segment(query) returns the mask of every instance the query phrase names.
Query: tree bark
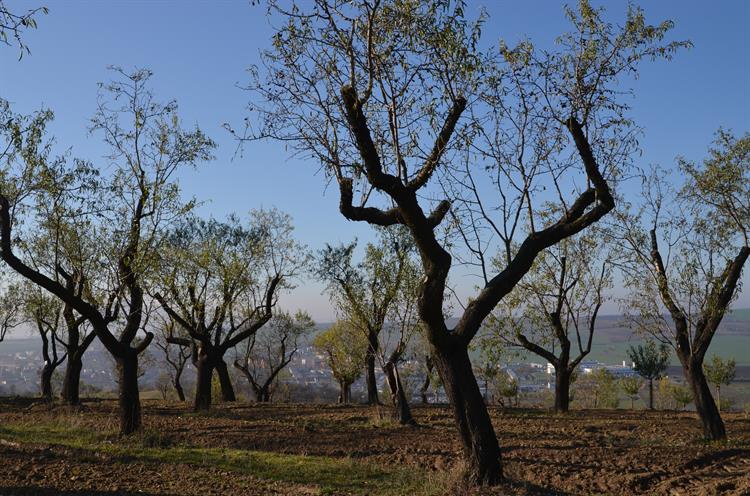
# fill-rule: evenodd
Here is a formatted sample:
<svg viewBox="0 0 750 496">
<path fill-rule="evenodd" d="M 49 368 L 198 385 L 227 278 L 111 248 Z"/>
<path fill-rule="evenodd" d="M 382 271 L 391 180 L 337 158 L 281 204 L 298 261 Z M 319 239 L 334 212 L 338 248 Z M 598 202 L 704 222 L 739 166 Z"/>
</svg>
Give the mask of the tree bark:
<svg viewBox="0 0 750 496">
<path fill-rule="evenodd" d="M 344 404 L 349 404 L 351 399 L 351 384 L 347 384 L 344 380 L 339 382 L 340 388 L 340 392 L 338 402 Z"/>
<path fill-rule="evenodd" d="M 649 409 L 652 410 L 654 409 L 653 394 L 653 378 L 649 378 Z"/>
<path fill-rule="evenodd" d="M 442 380 L 445 391 L 450 401 L 463 446 L 465 458 L 468 464 L 466 475 L 470 484 L 493 485 L 499 483 L 502 479 L 501 458 L 499 445 L 485 404 L 474 374 L 466 346 L 456 346 L 449 349 L 442 350 L 436 346 L 433 356 L 434 361 Z"/>
<path fill-rule="evenodd" d="M 138 384 L 138 361 L 137 354 L 133 352 L 121 357 L 116 357 L 119 376 L 120 431 L 120 435 L 126 435 L 138 431 L 141 427 L 141 409 Z"/>
<path fill-rule="evenodd" d="M 701 364 L 695 364 L 685 370 L 685 374 L 690 384 L 693 394 L 694 403 L 703 427 L 704 438 L 711 440 L 721 440 L 726 438 L 725 426 L 722 419 L 716 404 L 712 396 L 706 379 L 702 369 Z"/>
<path fill-rule="evenodd" d="M 236 401 L 236 397 L 226 363 L 222 358 L 216 360 L 215 369 L 218 375 L 220 383 L 222 397 L 222 401 L 227 402 L 232 402 Z"/>
<path fill-rule="evenodd" d="M 402 385 L 396 364 L 389 360 L 384 367 L 393 403 L 396 410 L 396 417 L 401 425 L 415 425 L 417 424 L 412 415 L 407 398 Z"/>
<path fill-rule="evenodd" d="M 270 402 L 270 392 L 269 385 L 258 385 L 254 383 L 250 383 L 251 387 L 252 387 L 256 402 L 261 403 L 266 403 Z"/>
<path fill-rule="evenodd" d="M 377 382 L 375 372 L 375 366 L 376 356 L 379 346 L 378 335 L 372 331 L 368 331 L 368 346 L 366 356 L 366 379 L 368 399 L 367 401 L 369 405 L 376 405 L 380 404 L 378 395 Z"/>
<path fill-rule="evenodd" d="M 64 402 L 69 405 L 74 406 L 80 405 L 80 377 L 82 370 L 82 358 L 74 356 L 69 356 L 63 380 L 61 396 Z M 72 354 L 77 356 L 77 353 Z"/>
<path fill-rule="evenodd" d="M 179 377 L 176 377 L 173 385 L 177 394 L 179 401 L 184 402 L 186 399 L 183 387 L 182 386 Z"/>
<path fill-rule="evenodd" d="M 429 388 L 431 382 L 430 378 L 433 368 L 433 363 L 431 358 L 428 354 L 425 358 L 426 362 L 425 364 L 427 371 L 425 375 L 425 380 L 420 389 L 421 397 L 422 404 L 429 404 L 427 392 Z"/>
<path fill-rule="evenodd" d="M 41 390 L 42 398 L 46 401 L 51 402 L 53 399 L 52 386 L 51 381 L 52 377 L 55 367 L 53 363 L 47 361 L 42 369 L 41 374 Z"/>
<path fill-rule="evenodd" d="M 567 366 L 560 366 L 555 368 L 556 375 L 555 388 L 555 401 L 554 406 L 555 412 L 564 413 L 569 411 L 570 395 L 570 386 L 571 372 Z"/>
<path fill-rule="evenodd" d="M 212 381 L 214 365 L 208 356 L 200 352 L 195 363 L 196 369 L 196 384 L 194 404 L 194 411 L 209 411 L 212 401 Z"/>
</svg>

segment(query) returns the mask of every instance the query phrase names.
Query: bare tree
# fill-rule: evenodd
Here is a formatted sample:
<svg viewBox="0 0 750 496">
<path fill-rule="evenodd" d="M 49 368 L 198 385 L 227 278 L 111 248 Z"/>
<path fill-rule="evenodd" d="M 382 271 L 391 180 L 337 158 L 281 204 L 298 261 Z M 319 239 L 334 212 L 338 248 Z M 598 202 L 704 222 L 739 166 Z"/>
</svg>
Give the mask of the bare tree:
<svg viewBox="0 0 750 496">
<path fill-rule="evenodd" d="M 306 312 L 299 311 L 293 315 L 287 312 L 281 312 L 274 316 L 267 325 L 251 336 L 247 341 L 242 358 L 235 359 L 234 365 L 245 377 L 248 381 L 258 402 L 270 402 L 278 379 L 279 373 L 287 367 L 297 353 L 301 342 L 314 328 L 315 324 Z"/>
<path fill-rule="evenodd" d="M 541 251 L 597 222 L 615 206 L 609 182 L 628 161 L 634 146 L 632 123 L 623 116 L 627 108 L 620 100 L 619 75 L 634 71 L 642 58 L 668 57 L 683 43 L 661 43 L 672 23 L 648 26 L 640 9 L 631 8 L 622 29 L 604 20 L 602 11 L 582 1 L 580 11 L 566 10 L 573 26 L 552 52 L 537 50 L 527 41 L 516 48 L 481 54 L 477 49 L 482 24 L 466 20 L 463 5 L 438 0 L 420 3 L 318 0 L 285 9 L 273 1 L 270 10 L 284 20 L 274 36 L 273 48 L 263 53 L 265 79 L 257 69 L 249 88 L 258 97 L 252 106 L 257 118 L 243 137 L 251 139 L 271 138 L 284 141 L 300 155 L 319 161 L 339 187 L 341 214 L 348 219 L 381 226 L 401 224 L 409 230 L 419 252 L 424 272 L 418 307 L 461 437 L 471 483 L 496 484 L 502 477 L 499 445 L 470 364 L 468 346 L 491 311 L 528 271 Z M 448 213 L 469 251 L 461 259 L 483 266 L 482 289 L 467 305 L 453 329 L 447 326 L 443 311 L 446 283 L 458 245 L 443 239 L 441 227 Z M 499 237 L 506 262 L 501 270 L 489 274 L 486 240 Z M 494 187 L 500 206 L 477 199 L 477 194 Z M 548 223 L 539 218 L 540 211 L 562 212 Z M 477 187 L 479 172 L 487 172 L 493 180 Z M 435 175 L 444 188 L 429 187 Z M 496 211 L 503 217 L 499 223 L 491 218 Z M 562 193 L 574 191 L 571 199 Z"/>
</svg>

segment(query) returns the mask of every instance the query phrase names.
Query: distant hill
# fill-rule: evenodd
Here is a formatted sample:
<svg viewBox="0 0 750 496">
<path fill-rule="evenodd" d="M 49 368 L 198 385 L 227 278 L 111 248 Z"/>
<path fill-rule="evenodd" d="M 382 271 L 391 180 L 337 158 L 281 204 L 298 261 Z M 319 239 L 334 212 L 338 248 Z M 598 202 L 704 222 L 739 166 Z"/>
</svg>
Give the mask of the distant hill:
<svg viewBox="0 0 750 496">
<path fill-rule="evenodd" d="M 750 308 L 744 308 L 742 309 L 736 309 L 731 311 L 727 318 L 742 321 L 750 322 Z"/>
</svg>

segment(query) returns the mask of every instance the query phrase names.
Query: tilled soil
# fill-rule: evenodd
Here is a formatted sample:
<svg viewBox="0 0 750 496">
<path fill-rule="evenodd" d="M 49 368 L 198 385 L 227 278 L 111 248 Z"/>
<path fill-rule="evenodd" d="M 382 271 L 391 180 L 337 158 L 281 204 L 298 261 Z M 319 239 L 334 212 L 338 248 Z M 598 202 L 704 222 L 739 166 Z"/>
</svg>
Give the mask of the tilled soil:
<svg viewBox="0 0 750 496">
<path fill-rule="evenodd" d="M 729 443 L 704 443 L 695 414 L 679 412 L 654 412 L 618 410 L 575 411 L 563 416 L 540 411 L 516 410 L 492 410 L 494 425 L 502 446 L 505 474 L 513 482 L 498 489 L 473 491 L 480 494 L 742 495 L 750 495 L 750 420 L 745 414 L 725 414 Z M 414 407 L 419 427 L 403 427 L 386 420 L 390 412 L 385 407 L 306 405 L 243 405 L 221 406 L 209 415 L 193 415 L 184 405 L 144 402 L 144 423 L 148 431 L 158 436 L 158 444 L 235 449 L 348 458 L 383 467 L 412 467 L 428 472 L 454 471 L 460 460 L 460 446 L 449 409 L 441 406 Z M 233 494 L 254 495 L 279 494 L 316 494 L 315 488 L 254 478 L 245 474 L 229 474 L 208 465 L 160 464 L 51 445 L 21 444 L 0 440 L 0 494 L 168 494 L 191 495 Z M 89 402 L 79 412 L 45 405 L 25 405 L 0 401 L 0 426 L 14 423 L 47 422 L 63 417 L 78 429 L 100 432 L 116 430 L 117 414 L 114 402 Z"/>
</svg>

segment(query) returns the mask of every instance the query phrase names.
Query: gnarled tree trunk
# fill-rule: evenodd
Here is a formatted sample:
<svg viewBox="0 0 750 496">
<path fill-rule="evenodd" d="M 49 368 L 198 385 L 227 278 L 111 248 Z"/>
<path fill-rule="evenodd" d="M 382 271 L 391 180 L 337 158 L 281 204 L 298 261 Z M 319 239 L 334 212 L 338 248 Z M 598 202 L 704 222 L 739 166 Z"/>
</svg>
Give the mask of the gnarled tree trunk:
<svg viewBox="0 0 750 496">
<path fill-rule="evenodd" d="M 402 385 L 396 364 L 392 361 L 388 361 L 384 367 L 393 403 L 396 410 L 396 416 L 400 424 L 405 425 L 416 425 L 416 422 L 412 415 L 406 395 Z"/>
<path fill-rule="evenodd" d="M 236 401 L 236 397 L 226 363 L 222 358 L 218 358 L 216 361 L 215 369 L 218 375 L 221 389 L 222 401 L 227 402 L 232 402 Z"/>
<path fill-rule="evenodd" d="M 134 432 L 140 429 L 141 425 L 141 409 L 138 384 L 138 364 L 137 353 L 133 352 L 120 357 L 116 357 L 119 376 L 120 433 L 122 435 L 126 435 Z"/>
<path fill-rule="evenodd" d="M 694 403 L 702 424 L 704 437 L 711 440 L 720 440 L 726 438 L 726 432 L 724 424 L 716 404 L 712 396 L 704 373 L 701 364 L 691 363 L 685 369 L 687 379 L 692 389 Z"/>
<path fill-rule="evenodd" d="M 199 349 L 197 358 L 195 362 L 196 372 L 196 383 L 194 405 L 194 411 L 206 411 L 210 409 L 212 401 L 212 381 L 214 364 L 210 357 Z"/>
<path fill-rule="evenodd" d="M 555 399 L 554 408 L 556 412 L 564 413 L 569 411 L 570 395 L 570 388 L 571 372 L 568 366 L 560 364 L 562 365 L 555 367 L 556 378 L 555 379 Z"/>
<path fill-rule="evenodd" d="M 73 356 L 69 356 L 64 375 L 61 396 L 64 402 L 69 405 L 75 406 L 80 404 L 80 377 L 82 370 L 82 360 L 78 354 L 73 352 Z"/>
<path fill-rule="evenodd" d="M 173 385 L 177 394 L 179 401 L 183 402 L 186 401 L 186 397 L 184 391 L 184 390 L 181 384 L 180 377 L 176 375 Z"/>
<path fill-rule="evenodd" d="M 257 402 L 266 403 L 270 402 L 270 390 L 266 387 L 259 387 L 254 390 Z"/>
<path fill-rule="evenodd" d="M 53 398 L 52 387 L 51 381 L 53 373 L 56 367 L 52 362 L 46 361 L 42 369 L 41 374 L 41 390 L 42 398 L 46 401 L 51 402 Z"/>
<path fill-rule="evenodd" d="M 420 389 L 421 398 L 422 404 L 428 404 L 428 397 L 427 392 L 428 392 L 431 380 L 431 374 L 433 370 L 434 366 L 431 358 L 428 354 L 425 357 L 425 365 L 427 370 L 425 376 L 425 380 L 422 385 Z"/>
<path fill-rule="evenodd" d="M 456 346 L 448 350 L 442 350 L 436 347 L 433 355 L 433 359 L 442 380 L 444 388 L 452 406 L 455 420 L 462 440 L 465 457 L 468 463 L 467 474 L 470 483 L 481 485 L 495 485 L 502 479 L 501 458 L 499 444 L 478 384 L 474 375 L 467 348 Z"/>
</svg>

